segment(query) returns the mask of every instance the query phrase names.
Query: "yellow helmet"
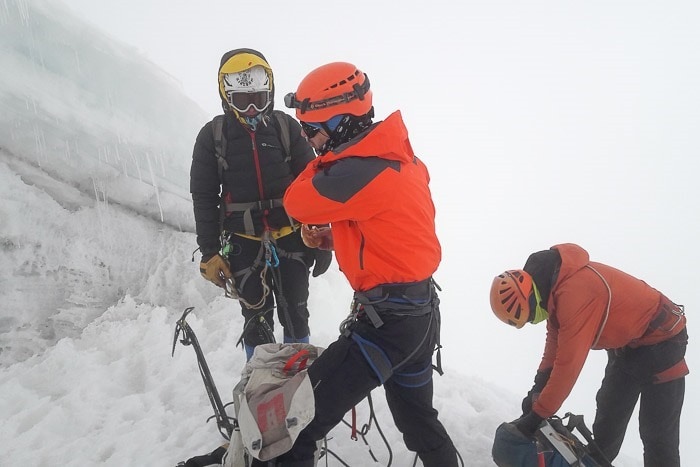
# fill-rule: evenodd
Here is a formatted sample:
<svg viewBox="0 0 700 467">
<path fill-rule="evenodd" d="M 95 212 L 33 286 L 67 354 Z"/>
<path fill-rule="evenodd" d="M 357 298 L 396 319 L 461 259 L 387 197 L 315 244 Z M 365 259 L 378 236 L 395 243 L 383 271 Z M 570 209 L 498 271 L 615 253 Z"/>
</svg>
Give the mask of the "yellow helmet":
<svg viewBox="0 0 700 467">
<path fill-rule="evenodd" d="M 225 111 L 233 112 L 242 123 L 249 124 L 251 119 L 250 114 L 247 118 L 244 114 L 250 111 L 254 114 L 260 115 L 259 120 L 272 111 L 274 104 L 274 79 L 272 69 L 262 54 L 252 49 L 243 48 L 230 51 L 223 55 L 218 73 L 219 94 L 222 100 L 222 106 Z"/>
</svg>

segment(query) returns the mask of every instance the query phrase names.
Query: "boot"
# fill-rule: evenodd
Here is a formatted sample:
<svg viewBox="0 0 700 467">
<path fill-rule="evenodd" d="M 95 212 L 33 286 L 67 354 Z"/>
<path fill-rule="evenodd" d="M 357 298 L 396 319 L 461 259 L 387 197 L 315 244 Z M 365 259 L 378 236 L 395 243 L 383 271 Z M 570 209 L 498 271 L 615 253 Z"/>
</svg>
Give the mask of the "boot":
<svg viewBox="0 0 700 467">
<path fill-rule="evenodd" d="M 418 455 L 425 467 L 458 467 L 457 451 L 452 442 L 448 439 L 441 447 L 433 451 L 423 452 L 419 452 Z"/>
</svg>

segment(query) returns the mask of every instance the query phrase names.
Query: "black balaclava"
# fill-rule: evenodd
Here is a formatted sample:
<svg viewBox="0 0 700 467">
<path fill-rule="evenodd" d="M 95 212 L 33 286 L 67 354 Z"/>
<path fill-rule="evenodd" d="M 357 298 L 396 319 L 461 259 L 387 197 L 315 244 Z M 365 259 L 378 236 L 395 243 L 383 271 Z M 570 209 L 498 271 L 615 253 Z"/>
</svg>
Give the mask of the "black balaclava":
<svg viewBox="0 0 700 467">
<path fill-rule="evenodd" d="M 528 258 L 523 268 L 523 270 L 530 274 L 540 293 L 541 300 L 545 303 L 539 304 L 546 310 L 547 304 L 552 287 L 557 279 L 561 263 L 561 257 L 559 252 L 555 249 L 550 249 L 533 253 Z"/>
<path fill-rule="evenodd" d="M 321 154 L 331 151 L 348 142 L 371 127 L 374 114 L 373 106 L 367 114 L 360 116 L 356 116 L 348 114 L 344 116 L 333 131 L 324 123 L 321 125 L 329 136 L 329 139 L 320 150 Z"/>
</svg>

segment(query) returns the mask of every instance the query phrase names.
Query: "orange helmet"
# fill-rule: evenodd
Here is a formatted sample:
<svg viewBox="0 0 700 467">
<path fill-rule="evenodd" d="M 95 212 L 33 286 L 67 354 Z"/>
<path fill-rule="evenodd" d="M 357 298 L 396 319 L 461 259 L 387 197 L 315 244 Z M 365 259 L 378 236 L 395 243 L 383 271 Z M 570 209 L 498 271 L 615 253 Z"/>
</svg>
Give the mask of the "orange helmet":
<svg viewBox="0 0 700 467">
<path fill-rule="evenodd" d="M 296 92 L 285 95 L 285 103 L 287 107 L 296 109 L 296 116 L 298 120 L 306 122 L 325 122 L 335 116 L 348 114 L 358 116 L 362 116 L 368 113 L 372 107 L 372 94 L 368 77 L 354 65 L 346 62 L 333 62 L 317 68 L 309 73 L 300 83 Z"/>
<path fill-rule="evenodd" d="M 507 324 L 520 328 L 530 321 L 531 309 L 529 301 L 530 296 L 533 292 L 533 281 L 531 275 L 522 270 L 508 270 L 494 278 L 490 292 L 490 301 L 493 312 L 499 319 Z"/>
</svg>

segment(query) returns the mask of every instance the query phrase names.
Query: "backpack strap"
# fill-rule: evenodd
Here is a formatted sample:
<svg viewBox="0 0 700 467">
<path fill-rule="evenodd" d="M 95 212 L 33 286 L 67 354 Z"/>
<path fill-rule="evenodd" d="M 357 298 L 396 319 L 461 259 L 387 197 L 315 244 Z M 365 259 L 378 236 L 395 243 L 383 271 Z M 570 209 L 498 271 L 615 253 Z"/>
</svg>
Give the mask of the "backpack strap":
<svg viewBox="0 0 700 467">
<path fill-rule="evenodd" d="M 212 128 L 214 140 L 215 156 L 217 156 L 219 180 L 222 181 L 222 176 L 223 170 L 228 170 L 228 164 L 225 159 L 227 141 L 223 134 L 224 115 L 216 115 L 212 121 Z"/>
<path fill-rule="evenodd" d="M 227 141 L 223 133 L 223 128 L 225 117 L 224 115 L 216 115 L 212 121 L 212 130 L 214 142 L 215 156 L 217 159 L 219 183 L 223 185 L 223 171 L 228 169 L 228 164 L 225 159 Z M 223 225 L 226 213 L 225 208 L 225 204 L 222 199 L 220 202 L 219 217 L 219 232 L 223 233 Z"/>
<path fill-rule="evenodd" d="M 285 162 L 289 163 L 291 159 L 291 155 L 290 151 L 291 141 L 290 137 L 289 124 L 286 118 L 286 114 L 284 112 L 275 110 L 272 114 L 275 118 L 273 120 L 277 122 L 278 130 L 278 134 L 280 138 L 285 155 Z"/>
</svg>

